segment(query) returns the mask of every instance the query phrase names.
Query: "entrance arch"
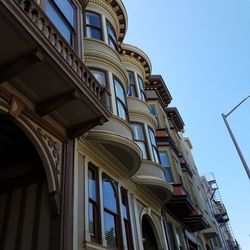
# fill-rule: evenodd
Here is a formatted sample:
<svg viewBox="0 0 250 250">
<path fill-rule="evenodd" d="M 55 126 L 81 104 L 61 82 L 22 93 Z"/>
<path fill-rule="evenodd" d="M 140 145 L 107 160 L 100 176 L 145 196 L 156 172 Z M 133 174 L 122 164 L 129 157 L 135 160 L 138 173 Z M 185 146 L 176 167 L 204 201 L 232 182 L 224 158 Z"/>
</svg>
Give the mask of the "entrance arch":
<svg viewBox="0 0 250 250">
<path fill-rule="evenodd" d="M 142 228 L 143 244 L 144 250 L 158 250 L 159 248 L 158 244 L 157 243 L 157 236 L 155 235 L 156 229 L 155 231 L 154 225 L 150 217 L 146 214 L 142 216 Z"/>
<path fill-rule="evenodd" d="M 49 250 L 51 246 L 51 240 L 52 217 L 47 179 L 43 163 L 36 149 L 33 144 L 24 132 L 13 121 L 9 116 L 0 114 L 0 205 L 0 249 L 25 249 Z"/>
</svg>

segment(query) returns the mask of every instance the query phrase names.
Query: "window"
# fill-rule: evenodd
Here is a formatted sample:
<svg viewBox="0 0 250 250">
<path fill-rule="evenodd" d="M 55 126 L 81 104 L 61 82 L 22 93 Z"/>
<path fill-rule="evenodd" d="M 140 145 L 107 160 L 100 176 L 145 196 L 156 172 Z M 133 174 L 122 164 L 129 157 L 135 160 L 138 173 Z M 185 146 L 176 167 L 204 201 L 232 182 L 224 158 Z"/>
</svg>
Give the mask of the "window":
<svg viewBox="0 0 250 250">
<path fill-rule="evenodd" d="M 157 112 L 157 108 L 155 104 L 151 104 L 149 105 L 151 114 L 156 118 L 157 122 L 157 126 L 159 127 L 159 121 Z"/>
<path fill-rule="evenodd" d="M 116 101 L 118 116 L 125 120 L 128 120 L 127 110 L 126 99 L 125 91 L 124 90 L 121 83 L 119 82 L 117 78 L 114 77 L 114 81 L 116 97 Z"/>
<path fill-rule="evenodd" d="M 91 241 L 93 241 L 99 243 L 100 239 L 100 233 L 99 235 L 100 229 L 100 222 L 99 217 L 100 219 L 99 212 L 99 192 L 98 177 L 97 168 L 95 167 L 91 164 L 89 164 L 88 173 L 88 192 L 89 202 L 88 206 L 89 222 L 89 232 L 91 236 Z"/>
<path fill-rule="evenodd" d="M 177 245 L 176 247 L 177 244 L 174 231 L 174 228 L 171 222 L 166 221 L 167 228 L 169 241 L 170 247 L 171 245 L 170 249 L 177 249 Z"/>
<path fill-rule="evenodd" d="M 121 188 L 121 192 L 122 208 L 122 217 L 124 222 L 126 237 L 127 248 L 128 250 L 132 250 L 133 248 L 132 238 L 131 227 L 129 217 L 129 209 L 128 202 L 127 191 L 123 188 Z"/>
<path fill-rule="evenodd" d="M 102 36 L 101 19 L 101 17 L 99 14 L 92 12 L 85 12 L 86 22 L 86 27 L 85 36 L 89 38 L 93 38 L 96 39 L 101 40 L 103 39 Z"/>
<path fill-rule="evenodd" d="M 151 159 L 157 163 L 160 163 L 159 159 L 157 146 L 154 133 L 152 128 L 148 127 L 149 135 L 152 149 L 153 153 L 153 159 Z"/>
<path fill-rule="evenodd" d="M 140 93 L 139 91 L 139 97 L 140 99 L 145 101 L 146 99 L 145 91 L 144 88 L 144 84 L 142 79 L 138 74 L 137 78 L 138 76 L 138 81 L 139 89 Z"/>
<path fill-rule="evenodd" d="M 64 38 L 72 47 L 74 45 L 75 23 L 76 8 L 75 7 L 70 0 L 47 0 L 45 4 L 45 11 L 47 15 Z"/>
<path fill-rule="evenodd" d="M 171 182 L 175 181 L 173 179 L 173 178 L 170 165 L 169 158 L 167 152 L 162 152 L 164 151 L 160 152 L 159 151 L 160 159 L 161 163 L 164 168 L 165 172 L 165 177 L 166 181 Z"/>
<path fill-rule="evenodd" d="M 143 159 L 148 159 L 148 157 L 146 145 L 145 133 L 144 132 L 143 125 L 139 123 L 131 123 L 131 125 L 133 132 L 134 140 L 138 146 L 139 146 L 142 151 L 143 155 Z"/>
<path fill-rule="evenodd" d="M 215 248 L 219 248 L 219 246 L 220 246 L 218 242 L 218 238 L 217 237 L 213 237 L 212 239 L 211 237 L 211 242 L 213 247 Z"/>
<path fill-rule="evenodd" d="M 102 87 L 106 88 L 106 89 L 108 93 L 108 95 L 106 95 L 106 101 L 105 99 L 107 107 L 110 111 L 112 111 L 111 102 L 111 93 L 109 91 L 108 81 L 107 78 L 107 74 L 104 70 L 96 69 L 90 69 L 91 72 Z"/>
<path fill-rule="evenodd" d="M 106 19 L 107 26 L 108 42 L 109 45 L 116 50 L 117 48 L 117 40 L 116 33 L 111 23 Z"/>
<path fill-rule="evenodd" d="M 127 95 L 132 96 L 136 97 L 137 96 L 136 92 L 135 79 L 134 72 L 130 71 L 127 71 L 128 73 L 130 87 L 129 90 L 129 94 Z"/>
<path fill-rule="evenodd" d="M 113 180 L 112 180 L 108 177 L 105 175 L 103 175 L 103 192 L 104 214 L 104 223 L 105 237 L 107 242 L 108 248 L 113 249 L 120 249 L 120 237 L 121 237 L 119 221 L 119 216 L 117 202 L 118 202 L 117 195 L 117 188 Z"/>
</svg>

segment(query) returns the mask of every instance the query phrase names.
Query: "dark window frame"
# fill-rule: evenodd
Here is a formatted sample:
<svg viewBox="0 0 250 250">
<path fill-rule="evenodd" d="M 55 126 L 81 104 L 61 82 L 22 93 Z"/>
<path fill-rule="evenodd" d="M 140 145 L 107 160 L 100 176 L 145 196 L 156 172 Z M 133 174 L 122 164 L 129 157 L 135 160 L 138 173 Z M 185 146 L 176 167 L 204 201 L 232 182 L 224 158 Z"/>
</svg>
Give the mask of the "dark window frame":
<svg viewBox="0 0 250 250">
<path fill-rule="evenodd" d="M 150 143 L 152 150 L 153 158 L 151 159 L 155 162 L 160 164 L 160 159 L 159 152 L 156 144 L 155 146 L 151 140 L 150 131 L 153 133 L 155 139 L 155 134 L 153 129 L 149 126 L 148 125 L 148 130 Z M 154 148 L 158 157 L 158 163 L 157 160 L 155 159 L 155 155 L 153 150 Z M 156 138 L 155 141 L 156 143 Z"/>
<path fill-rule="evenodd" d="M 145 88 L 145 84 L 142 78 L 137 74 L 137 78 L 139 91 L 140 91 L 139 98 L 144 101 L 147 101 L 146 97 Z M 142 86 L 140 85 L 142 84 Z M 141 84 L 140 83 L 141 81 Z"/>
<path fill-rule="evenodd" d="M 128 94 L 128 96 L 138 97 L 138 95 L 136 85 L 136 81 L 135 72 L 131 71 L 132 70 L 127 70 L 128 74 L 128 77 L 130 72 L 133 76 L 133 79 L 134 83 L 133 84 L 129 81 L 130 86 Z M 130 88 L 132 87 L 132 85 L 135 93 L 135 95 L 130 95 Z M 128 78 L 129 80 L 129 77 Z"/>
<path fill-rule="evenodd" d="M 48 15 L 48 17 L 52 23 L 55 28 L 59 33 L 62 37 L 66 43 L 68 43 L 75 51 L 77 48 L 77 41 L 76 37 L 77 31 L 77 6 L 74 2 L 73 0 L 67 0 L 74 10 L 74 26 L 69 22 L 67 18 L 62 11 L 57 5 L 55 1 L 53 0 L 42 0 L 41 4 L 42 8 L 45 12 L 46 16 L 46 5 L 50 2 L 53 8 L 58 14 L 62 20 L 70 30 L 71 32 L 71 38 L 72 40 L 70 44 L 56 26 L 53 21 L 53 19 L 52 21 Z"/>
<path fill-rule="evenodd" d="M 122 187 L 121 188 L 121 200 L 122 204 L 120 205 L 123 205 L 123 199 L 124 197 L 126 208 L 127 218 L 123 217 L 123 215 L 122 214 L 122 218 L 124 222 L 125 231 L 127 242 L 127 244 L 128 250 L 133 250 L 133 241 L 131 227 L 131 223 L 130 212 L 128 198 L 128 193 L 126 189 Z"/>
<path fill-rule="evenodd" d="M 113 82 L 115 94 L 116 103 L 117 113 L 117 114 L 122 120 L 123 118 L 119 116 L 118 101 L 121 104 L 124 109 L 126 118 L 126 119 L 124 120 L 129 121 L 128 110 L 127 106 L 126 93 L 124 88 L 120 80 L 114 75 L 113 76 Z M 125 99 L 125 103 L 118 97 L 116 89 L 116 82 L 114 81 L 117 81 L 120 85 L 123 90 L 124 97 Z"/>
<path fill-rule="evenodd" d="M 149 153 L 147 141 L 146 130 L 145 132 L 144 124 L 139 122 L 130 122 L 131 125 L 134 124 L 140 125 L 141 126 L 144 138 L 144 141 L 135 139 L 134 135 L 134 131 L 133 134 L 133 140 L 136 141 L 144 143 L 146 151 L 146 158 L 148 161 L 149 157 Z"/>
<path fill-rule="evenodd" d="M 108 38 L 108 42 L 109 46 L 115 49 L 116 50 L 118 50 L 118 41 L 116 33 L 114 28 L 110 21 L 106 18 L 106 29 L 108 30 L 106 30 Z M 108 29 L 109 28 L 110 28 L 112 32 L 115 37 L 115 40 L 112 35 L 109 34 Z M 112 43 L 112 45 L 109 44 Z"/>
<path fill-rule="evenodd" d="M 96 67 L 89 67 L 90 71 L 92 70 L 97 71 L 104 73 L 105 77 L 106 86 L 104 87 L 106 92 L 107 92 L 107 94 L 106 98 L 107 98 L 109 103 L 107 103 L 108 107 L 108 110 L 109 108 L 110 112 L 113 112 L 112 104 L 111 95 L 110 85 L 109 72 L 107 70 L 98 68 Z M 93 74 L 92 71 L 91 73 Z"/>
<path fill-rule="evenodd" d="M 89 197 L 89 193 L 88 196 L 88 206 L 90 202 L 93 206 L 94 213 L 94 235 L 91 234 L 91 241 L 96 243 L 100 243 L 101 235 L 100 214 L 100 195 L 99 180 L 99 176 L 98 169 L 93 163 L 89 162 L 88 165 L 88 172 L 91 171 L 95 174 L 96 192 L 96 201 L 95 201 Z M 89 181 L 89 177 L 88 175 L 88 179 Z"/>
<path fill-rule="evenodd" d="M 170 162 L 169 155 L 167 151 L 160 151 L 158 150 L 160 161 L 162 166 L 163 166 L 165 174 L 165 178 L 168 182 L 172 183 L 174 182 L 174 178 Z M 161 153 L 165 153 L 167 156 L 169 164 L 169 166 L 164 166 L 162 163 L 161 156 L 160 158 Z M 171 181 L 167 180 L 167 176 L 166 178 L 168 171 L 167 173 L 168 169 L 171 175 Z"/>
<path fill-rule="evenodd" d="M 123 243 L 122 242 L 122 234 L 120 221 L 121 215 L 119 204 L 119 197 L 117 183 L 110 177 L 107 174 L 103 173 L 102 176 L 102 186 L 104 182 L 104 181 L 108 181 L 112 185 L 115 195 L 116 200 L 116 204 L 117 212 L 112 211 L 104 206 L 104 203 L 103 206 L 103 210 L 104 214 L 105 212 L 114 217 L 115 224 L 116 238 L 116 250 L 121 250 L 122 248 Z M 104 190 L 103 192 L 103 197 L 104 195 Z M 104 221 L 104 226 L 105 224 L 105 219 Z M 113 247 L 112 249 L 114 249 Z M 108 242 L 107 243 L 108 245 Z M 109 249 L 109 246 L 108 247 Z"/>
<path fill-rule="evenodd" d="M 84 14 L 84 37 L 87 38 L 94 39 L 102 41 L 104 41 L 103 28 L 102 15 L 96 12 L 92 11 L 85 11 Z M 87 16 L 87 13 L 90 13 L 95 15 L 98 16 L 100 24 L 100 27 L 93 25 L 89 24 L 88 25 L 86 20 Z M 100 35 L 100 39 L 95 38 L 91 37 L 88 37 L 87 34 L 87 28 L 94 29 L 98 31 L 99 31 Z"/>
</svg>

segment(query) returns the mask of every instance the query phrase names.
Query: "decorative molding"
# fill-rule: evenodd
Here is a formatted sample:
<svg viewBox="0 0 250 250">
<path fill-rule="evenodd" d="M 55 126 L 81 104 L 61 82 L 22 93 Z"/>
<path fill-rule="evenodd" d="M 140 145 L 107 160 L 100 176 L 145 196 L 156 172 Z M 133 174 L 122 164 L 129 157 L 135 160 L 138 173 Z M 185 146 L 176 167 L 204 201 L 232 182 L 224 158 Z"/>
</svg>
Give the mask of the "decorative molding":
<svg viewBox="0 0 250 250">
<path fill-rule="evenodd" d="M 19 97 L 13 96 L 11 101 L 11 105 L 10 109 L 9 114 L 15 117 L 18 117 L 21 113 L 23 110 L 25 106 L 25 104 L 18 98 Z"/>
<path fill-rule="evenodd" d="M 42 138 L 48 149 L 53 160 L 54 166 L 58 175 L 62 174 L 61 173 L 61 162 L 62 154 L 61 145 L 56 141 L 51 137 L 53 136 L 48 135 L 48 133 L 44 131 L 41 127 L 38 127 L 37 130 L 39 137 Z"/>
<path fill-rule="evenodd" d="M 25 123 L 33 132 L 36 136 L 37 138 L 40 142 L 45 152 L 50 164 L 52 172 L 53 172 L 53 178 L 55 182 L 57 192 L 60 192 L 61 183 L 62 169 L 62 163 L 63 147 L 63 143 L 48 132 L 43 128 L 28 118 L 22 115 L 22 119 Z"/>
<path fill-rule="evenodd" d="M 50 202 L 52 215 L 59 215 L 61 211 L 60 206 L 61 208 L 61 197 L 60 193 L 55 191 L 56 192 L 50 192 L 49 195 Z"/>
</svg>

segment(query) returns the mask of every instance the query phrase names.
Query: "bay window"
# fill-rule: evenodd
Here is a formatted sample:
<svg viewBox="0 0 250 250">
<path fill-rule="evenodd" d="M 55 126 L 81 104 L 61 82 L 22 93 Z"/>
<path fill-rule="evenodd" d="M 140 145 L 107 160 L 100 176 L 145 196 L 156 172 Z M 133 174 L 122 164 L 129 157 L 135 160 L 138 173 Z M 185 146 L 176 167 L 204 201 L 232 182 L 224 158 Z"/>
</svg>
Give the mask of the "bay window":
<svg viewBox="0 0 250 250">
<path fill-rule="evenodd" d="M 113 49 L 117 50 L 117 40 L 116 33 L 111 23 L 106 19 L 107 30 L 108 38 L 108 43 Z"/>
<path fill-rule="evenodd" d="M 102 34 L 102 30 L 101 17 L 100 15 L 94 12 L 87 11 L 86 13 L 85 11 L 86 22 L 85 20 L 86 24 L 85 36 L 88 38 L 93 38 L 99 40 L 103 40 Z"/>
<path fill-rule="evenodd" d="M 152 128 L 148 127 L 149 136 L 150 138 L 151 146 L 153 154 L 153 159 L 151 159 L 157 163 L 160 163 L 159 159 L 157 146 L 154 133 Z"/>
<path fill-rule="evenodd" d="M 45 3 L 45 12 L 50 19 L 61 34 L 68 43 L 72 46 L 74 46 L 75 40 L 75 26 L 76 12 L 76 8 L 70 0 L 47 0 Z"/>
<path fill-rule="evenodd" d="M 120 236 L 121 238 L 119 219 L 118 202 L 118 198 L 117 187 L 114 182 L 114 181 L 105 175 L 103 175 L 103 179 L 102 183 L 103 187 L 103 193 L 104 215 L 104 230 L 108 248 L 113 249 L 120 249 L 121 247 L 121 243 Z"/>
<path fill-rule="evenodd" d="M 140 148 L 143 154 L 143 159 L 148 159 L 148 156 L 146 144 L 146 138 L 145 133 L 143 128 L 143 124 L 137 123 L 131 123 L 132 131 L 133 129 L 133 134 L 134 138 L 133 138 L 136 143 Z"/>
<path fill-rule="evenodd" d="M 116 100 L 117 112 L 119 117 L 125 120 L 128 120 L 127 110 L 126 97 L 124 89 L 122 85 L 118 79 L 114 77 L 114 83 L 116 96 Z"/>
</svg>

